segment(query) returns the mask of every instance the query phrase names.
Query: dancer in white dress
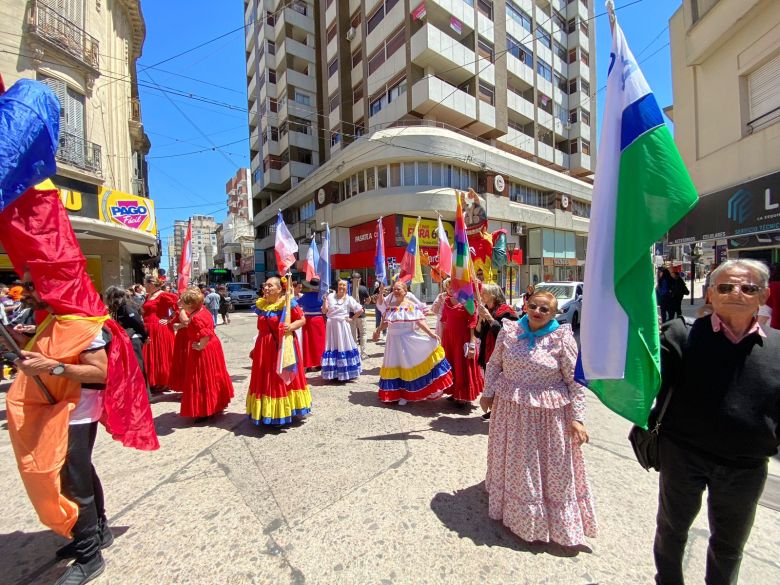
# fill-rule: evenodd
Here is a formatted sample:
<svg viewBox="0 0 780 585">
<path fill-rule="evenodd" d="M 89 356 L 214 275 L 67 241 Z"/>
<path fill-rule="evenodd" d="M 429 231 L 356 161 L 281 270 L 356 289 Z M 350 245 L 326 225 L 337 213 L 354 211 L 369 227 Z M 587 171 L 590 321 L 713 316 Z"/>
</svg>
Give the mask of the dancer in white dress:
<svg viewBox="0 0 780 585">
<path fill-rule="evenodd" d="M 364 309 L 355 299 L 347 294 L 347 281 L 339 280 L 336 291 L 329 294 L 323 301 L 322 310 L 327 316 L 325 349 L 322 359 L 322 377 L 327 380 L 334 380 L 345 381 L 357 378 L 360 374 L 362 369 L 360 354 L 350 327 L 351 319 L 349 315 L 353 314 L 353 318 L 358 318 Z"/>
</svg>

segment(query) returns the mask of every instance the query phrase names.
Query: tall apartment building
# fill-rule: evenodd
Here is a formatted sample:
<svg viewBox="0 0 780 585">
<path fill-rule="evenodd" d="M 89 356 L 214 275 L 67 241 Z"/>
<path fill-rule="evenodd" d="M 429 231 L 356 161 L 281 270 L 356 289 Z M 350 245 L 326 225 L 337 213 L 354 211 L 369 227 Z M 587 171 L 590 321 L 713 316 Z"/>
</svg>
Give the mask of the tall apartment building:
<svg viewBox="0 0 780 585">
<path fill-rule="evenodd" d="M 217 239 L 216 232 L 217 224 L 213 216 L 195 215 L 190 217 L 192 224 L 192 262 L 191 279 L 194 281 L 205 281 L 208 270 L 214 267 L 213 257 L 214 252 L 217 248 Z"/>
<path fill-rule="evenodd" d="M 727 257 L 750 257 L 763 260 L 780 270 L 780 129 L 780 3 L 757 0 L 684 0 L 669 22 L 674 100 L 675 141 L 701 197 L 697 207 L 669 233 L 670 244 L 705 243 L 704 251 L 713 250 L 714 254 L 708 261 L 720 262 Z"/>
<path fill-rule="evenodd" d="M 154 206 L 148 195 L 146 156 L 151 146 L 142 122 L 135 63 L 141 54 L 146 30 L 139 0 L 118 0 L 114 2 L 35 0 L 4 0 L 0 5 L 0 33 L 5 49 L 0 55 L 0 70 L 8 87 L 21 78 L 36 79 L 48 85 L 59 99 L 62 111 L 57 159 L 57 173 L 52 179 L 59 190 L 87 262 L 88 271 L 99 291 L 110 285 L 127 286 L 142 279 L 143 273 L 158 263 L 160 254 Z M 6 278 L 10 263 L 0 251 L 0 278 Z"/>
<path fill-rule="evenodd" d="M 236 280 L 254 283 L 255 264 L 254 259 L 253 200 L 251 194 L 251 181 L 249 169 L 241 168 L 226 184 L 226 189 L 228 212 L 224 221 L 218 229 L 218 236 L 217 253 L 215 257 L 215 263 L 232 271 Z"/>
<path fill-rule="evenodd" d="M 581 276 L 592 186 L 583 180 L 595 166 L 590 127 L 595 124 L 595 50 L 592 0 L 325 0 L 316 5 L 246 0 L 247 58 L 257 266 L 273 272 L 273 222 L 280 207 L 294 236 L 303 241 L 325 221 L 331 224 L 333 265 L 337 271 L 364 270 L 371 281 L 370 262 L 359 254 L 361 230 L 370 232 L 378 215 L 393 216 L 399 232 L 390 247 L 403 248 L 409 217 L 453 217 L 455 202 L 452 189 L 473 188 L 485 199 L 490 229 L 506 228 L 524 258 L 517 286 L 547 278 L 573 278 Z M 436 289 L 426 283 L 423 296 L 431 297 Z"/>
</svg>

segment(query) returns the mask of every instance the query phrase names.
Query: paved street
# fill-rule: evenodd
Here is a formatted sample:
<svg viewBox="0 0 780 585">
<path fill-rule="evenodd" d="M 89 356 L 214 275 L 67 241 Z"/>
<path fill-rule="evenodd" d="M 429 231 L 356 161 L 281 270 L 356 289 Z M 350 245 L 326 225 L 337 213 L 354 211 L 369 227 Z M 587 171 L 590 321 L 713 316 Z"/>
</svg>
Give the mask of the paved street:
<svg viewBox="0 0 780 585">
<path fill-rule="evenodd" d="M 382 405 L 375 396 L 383 346 L 369 343 L 370 358 L 359 382 L 323 386 L 317 374 L 310 374 L 315 412 L 304 422 L 282 431 L 253 427 L 242 412 L 250 370 L 247 356 L 254 333 L 254 315 L 244 312 L 235 314 L 231 326 L 218 326 L 237 394 L 228 411 L 212 422 L 196 425 L 178 416 L 177 395 L 165 395 L 152 405 L 162 449 L 148 454 L 125 449 L 100 432 L 94 460 L 105 487 L 110 522 L 117 537 L 114 545 L 105 551 L 107 570 L 95 583 L 102 585 L 237 584 L 352 584 L 495 583 L 564 585 L 650 583 L 653 573 L 652 553 L 657 475 L 640 469 L 625 438 L 630 425 L 605 409 L 589 394 L 588 423 L 592 440 L 585 453 L 595 496 L 601 535 L 577 555 L 556 546 L 523 543 L 487 516 L 487 500 L 483 485 L 488 427 L 477 410 L 461 411 L 445 400 L 403 407 Z M 27 585 L 52 582 L 65 565 L 54 561 L 54 551 L 64 541 L 39 525 L 19 480 L 6 432 L 0 434 L 0 487 L 6 512 L 0 519 L 0 584 Z M 770 492 L 759 510 L 743 564 L 741 584 L 780 583 L 780 463 L 773 461 Z M 705 516 L 697 518 L 685 561 L 690 583 L 702 583 L 708 533 Z M 6 429 L 4 403 L 0 423 Z"/>
</svg>

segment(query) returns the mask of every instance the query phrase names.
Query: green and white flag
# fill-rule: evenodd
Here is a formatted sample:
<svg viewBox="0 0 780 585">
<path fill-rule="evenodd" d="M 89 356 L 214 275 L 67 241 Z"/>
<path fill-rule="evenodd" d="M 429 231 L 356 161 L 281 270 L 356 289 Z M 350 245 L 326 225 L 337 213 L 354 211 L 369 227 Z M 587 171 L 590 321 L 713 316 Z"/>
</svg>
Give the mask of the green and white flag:
<svg viewBox="0 0 780 585">
<path fill-rule="evenodd" d="M 595 177 L 585 272 L 585 290 L 581 326 L 581 348 L 576 377 L 593 391 L 608 408 L 638 425 L 646 426 L 650 409 L 660 388 L 660 350 L 651 246 L 696 205 L 697 194 L 656 101 L 615 18 L 607 84 L 605 108 Z"/>
</svg>

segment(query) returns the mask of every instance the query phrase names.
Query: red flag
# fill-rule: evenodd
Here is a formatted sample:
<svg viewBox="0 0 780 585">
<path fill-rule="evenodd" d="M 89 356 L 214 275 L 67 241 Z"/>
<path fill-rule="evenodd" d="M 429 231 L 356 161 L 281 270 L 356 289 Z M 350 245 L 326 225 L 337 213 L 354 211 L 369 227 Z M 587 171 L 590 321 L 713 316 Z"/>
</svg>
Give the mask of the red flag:
<svg viewBox="0 0 780 585">
<path fill-rule="evenodd" d="M 192 232 L 192 223 L 190 218 L 187 232 L 183 243 L 181 256 L 178 269 L 177 286 L 179 293 L 183 292 L 187 287 L 189 283 L 191 274 L 192 248 L 191 242 Z"/>
</svg>

